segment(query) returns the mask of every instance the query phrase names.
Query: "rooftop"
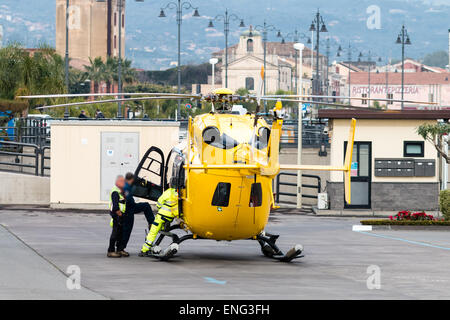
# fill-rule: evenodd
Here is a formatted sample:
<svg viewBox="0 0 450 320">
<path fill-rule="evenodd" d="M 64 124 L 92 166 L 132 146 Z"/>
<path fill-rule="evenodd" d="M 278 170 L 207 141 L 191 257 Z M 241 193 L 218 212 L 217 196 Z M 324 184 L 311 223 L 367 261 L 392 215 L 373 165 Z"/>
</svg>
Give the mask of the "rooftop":
<svg viewBox="0 0 450 320">
<path fill-rule="evenodd" d="M 318 114 L 319 118 L 338 119 L 352 119 L 350 118 L 360 119 L 421 119 L 425 120 L 430 119 L 450 119 L 450 109 L 434 110 L 388 110 L 384 111 L 372 110 L 362 110 L 340 109 L 319 109 Z"/>
<path fill-rule="evenodd" d="M 450 73 L 446 72 L 446 73 L 418 72 L 420 73 L 405 73 L 405 85 L 420 85 L 441 84 L 445 84 L 450 85 Z M 385 85 L 386 81 L 389 85 L 401 85 L 401 72 L 389 72 L 388 75 L 387 82 L 386 80 L 386 73 L 382 72 L 379 73 L 371 72 L 370 77 L 370 81 L 371 85 Z M 354 84 L 368 85 L 368 72 L 354 72 L 351 76 L 351 84 L 356 85 Z"/>
</svg>

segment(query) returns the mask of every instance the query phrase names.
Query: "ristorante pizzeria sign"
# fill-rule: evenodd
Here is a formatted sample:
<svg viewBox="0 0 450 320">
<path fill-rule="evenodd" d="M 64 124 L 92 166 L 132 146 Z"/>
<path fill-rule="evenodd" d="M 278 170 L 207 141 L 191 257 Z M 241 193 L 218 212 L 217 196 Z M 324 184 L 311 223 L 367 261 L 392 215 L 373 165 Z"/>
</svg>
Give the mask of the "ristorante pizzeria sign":
<svg viewBox="0 0 450 320">
<path fill-rule="evenodd" d="M 401 94 L 402 89 L 401 86 L 386 86 L 377 85 L 373 86 L 370 86 L 370 93 L 373 94 Z M 352 95 L 361 94 L 367 94 L 369 91 L 369 86 L 352 86 Z M 418 94 L 419 92 L 419 87 L 417 86 L 405 86 L 404 89 L 404 93 L 407 94 Z"/>
</svg>

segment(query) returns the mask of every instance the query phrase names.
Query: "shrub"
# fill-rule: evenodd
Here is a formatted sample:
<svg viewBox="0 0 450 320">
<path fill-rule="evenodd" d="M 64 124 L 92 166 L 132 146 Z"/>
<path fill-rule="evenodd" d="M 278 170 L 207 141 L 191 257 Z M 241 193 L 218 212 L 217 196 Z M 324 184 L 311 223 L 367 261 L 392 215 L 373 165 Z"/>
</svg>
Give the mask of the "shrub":
<svg viewBox="0 0 450 320">
<path fill-rule="evenodd" d="M 372 220 L 364 220 L 360 221 L 361 225 L 398 225 L 419 226 L 450 226 L 450 221 L 448 220 L 400 220 L 378 219 L 374 219 Z"/>
<path fill-rule="evenodd" d="M 446 220 L 450 220 L 450 190 L 442 190 L 440 193 L 439 199 L 440 205 L 440 209 Z"/>
</svg>

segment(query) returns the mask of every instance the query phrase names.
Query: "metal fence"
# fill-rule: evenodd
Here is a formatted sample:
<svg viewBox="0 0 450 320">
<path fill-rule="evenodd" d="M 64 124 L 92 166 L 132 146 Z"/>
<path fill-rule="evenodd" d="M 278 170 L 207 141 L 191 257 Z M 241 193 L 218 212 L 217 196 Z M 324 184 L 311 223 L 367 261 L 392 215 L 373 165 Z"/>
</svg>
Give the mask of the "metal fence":
<svg viewBox="0 0 450 320">
<path fill-rule="evenodd" d="M 278 204 L 285 204 L 296 205 L 297 203 L 296 201 L 280 200 L 280 196 L 285 196 L 292 197 L 296 199 L 297 195 L 297 182 L 292 182 L 284 181 L 282 177 L 297 177 L 297 173 L 284 172 L 280 172 L 277 176 L 275 180 L 275 202 Z M 302 174 L 302 178 L 308 178 L 316 181 L 316 184 L 311 184 L 303 183 L 303 179 L 302 180 L 302 198 L 318 199 L 318 195 L 321 191 L 322 187 L 321 183 L 321 179 L 318 175 Z M 314 194 L 309 193 L 305 193 L 306 190 L 311 190 Z M 288 187 L 282 190 L 282 186 Z M 293 191 L 288 190 L 290 189 L 293 190 Z"/>
<path fill-rule="evenodd" d="M 51 119 L 45 118 L 21 118 L 16 120 L 14 126 L 4 126 L 0 127 L 0 141 L 10 141 L 24 143 L 35 144 L 39 146 L 50 145 L 50 132 L 51 122 L 55 120 Z"/>
<path fill-rule="evenodd" d="M 3 169 L 5 171 L 24 172 L 25 167 L 32 170 L 24 173 L 32 173 L 36 175 L 40 174 L 44 175 L 44 168 L 40 166 L 44 162 L 39 160 L 44 156 L 44 150 L 39 146 L 35 144 L 25 143 L 10 141 L 0 141 L 0 155 L 3 157 L 0 157 L 0 165 Z"/>
</svg>

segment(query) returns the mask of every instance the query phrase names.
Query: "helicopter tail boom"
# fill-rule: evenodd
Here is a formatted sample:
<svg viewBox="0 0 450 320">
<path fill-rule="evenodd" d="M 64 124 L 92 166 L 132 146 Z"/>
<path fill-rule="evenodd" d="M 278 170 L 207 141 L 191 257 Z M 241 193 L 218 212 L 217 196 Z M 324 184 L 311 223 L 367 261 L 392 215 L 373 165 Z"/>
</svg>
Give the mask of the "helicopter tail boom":
<svg viewBox="0 0 450 320">
<path fill-rule="evenodd" d="M 356 119 L 353 118 L 351 121 L 348 140 L 345 157 L 343 166 L 337 166 L 315 165 L 280 165 L 280 170 L 296 170 L 294 171 L 303 170 L 330 171 L 343 171 L 344 175 L 344 182 L 345 200 L 349 205 L 351 202 L 351 169 L 353 150 L 354 139 L 355 133 L 356 123 Z"/>
</svg>

